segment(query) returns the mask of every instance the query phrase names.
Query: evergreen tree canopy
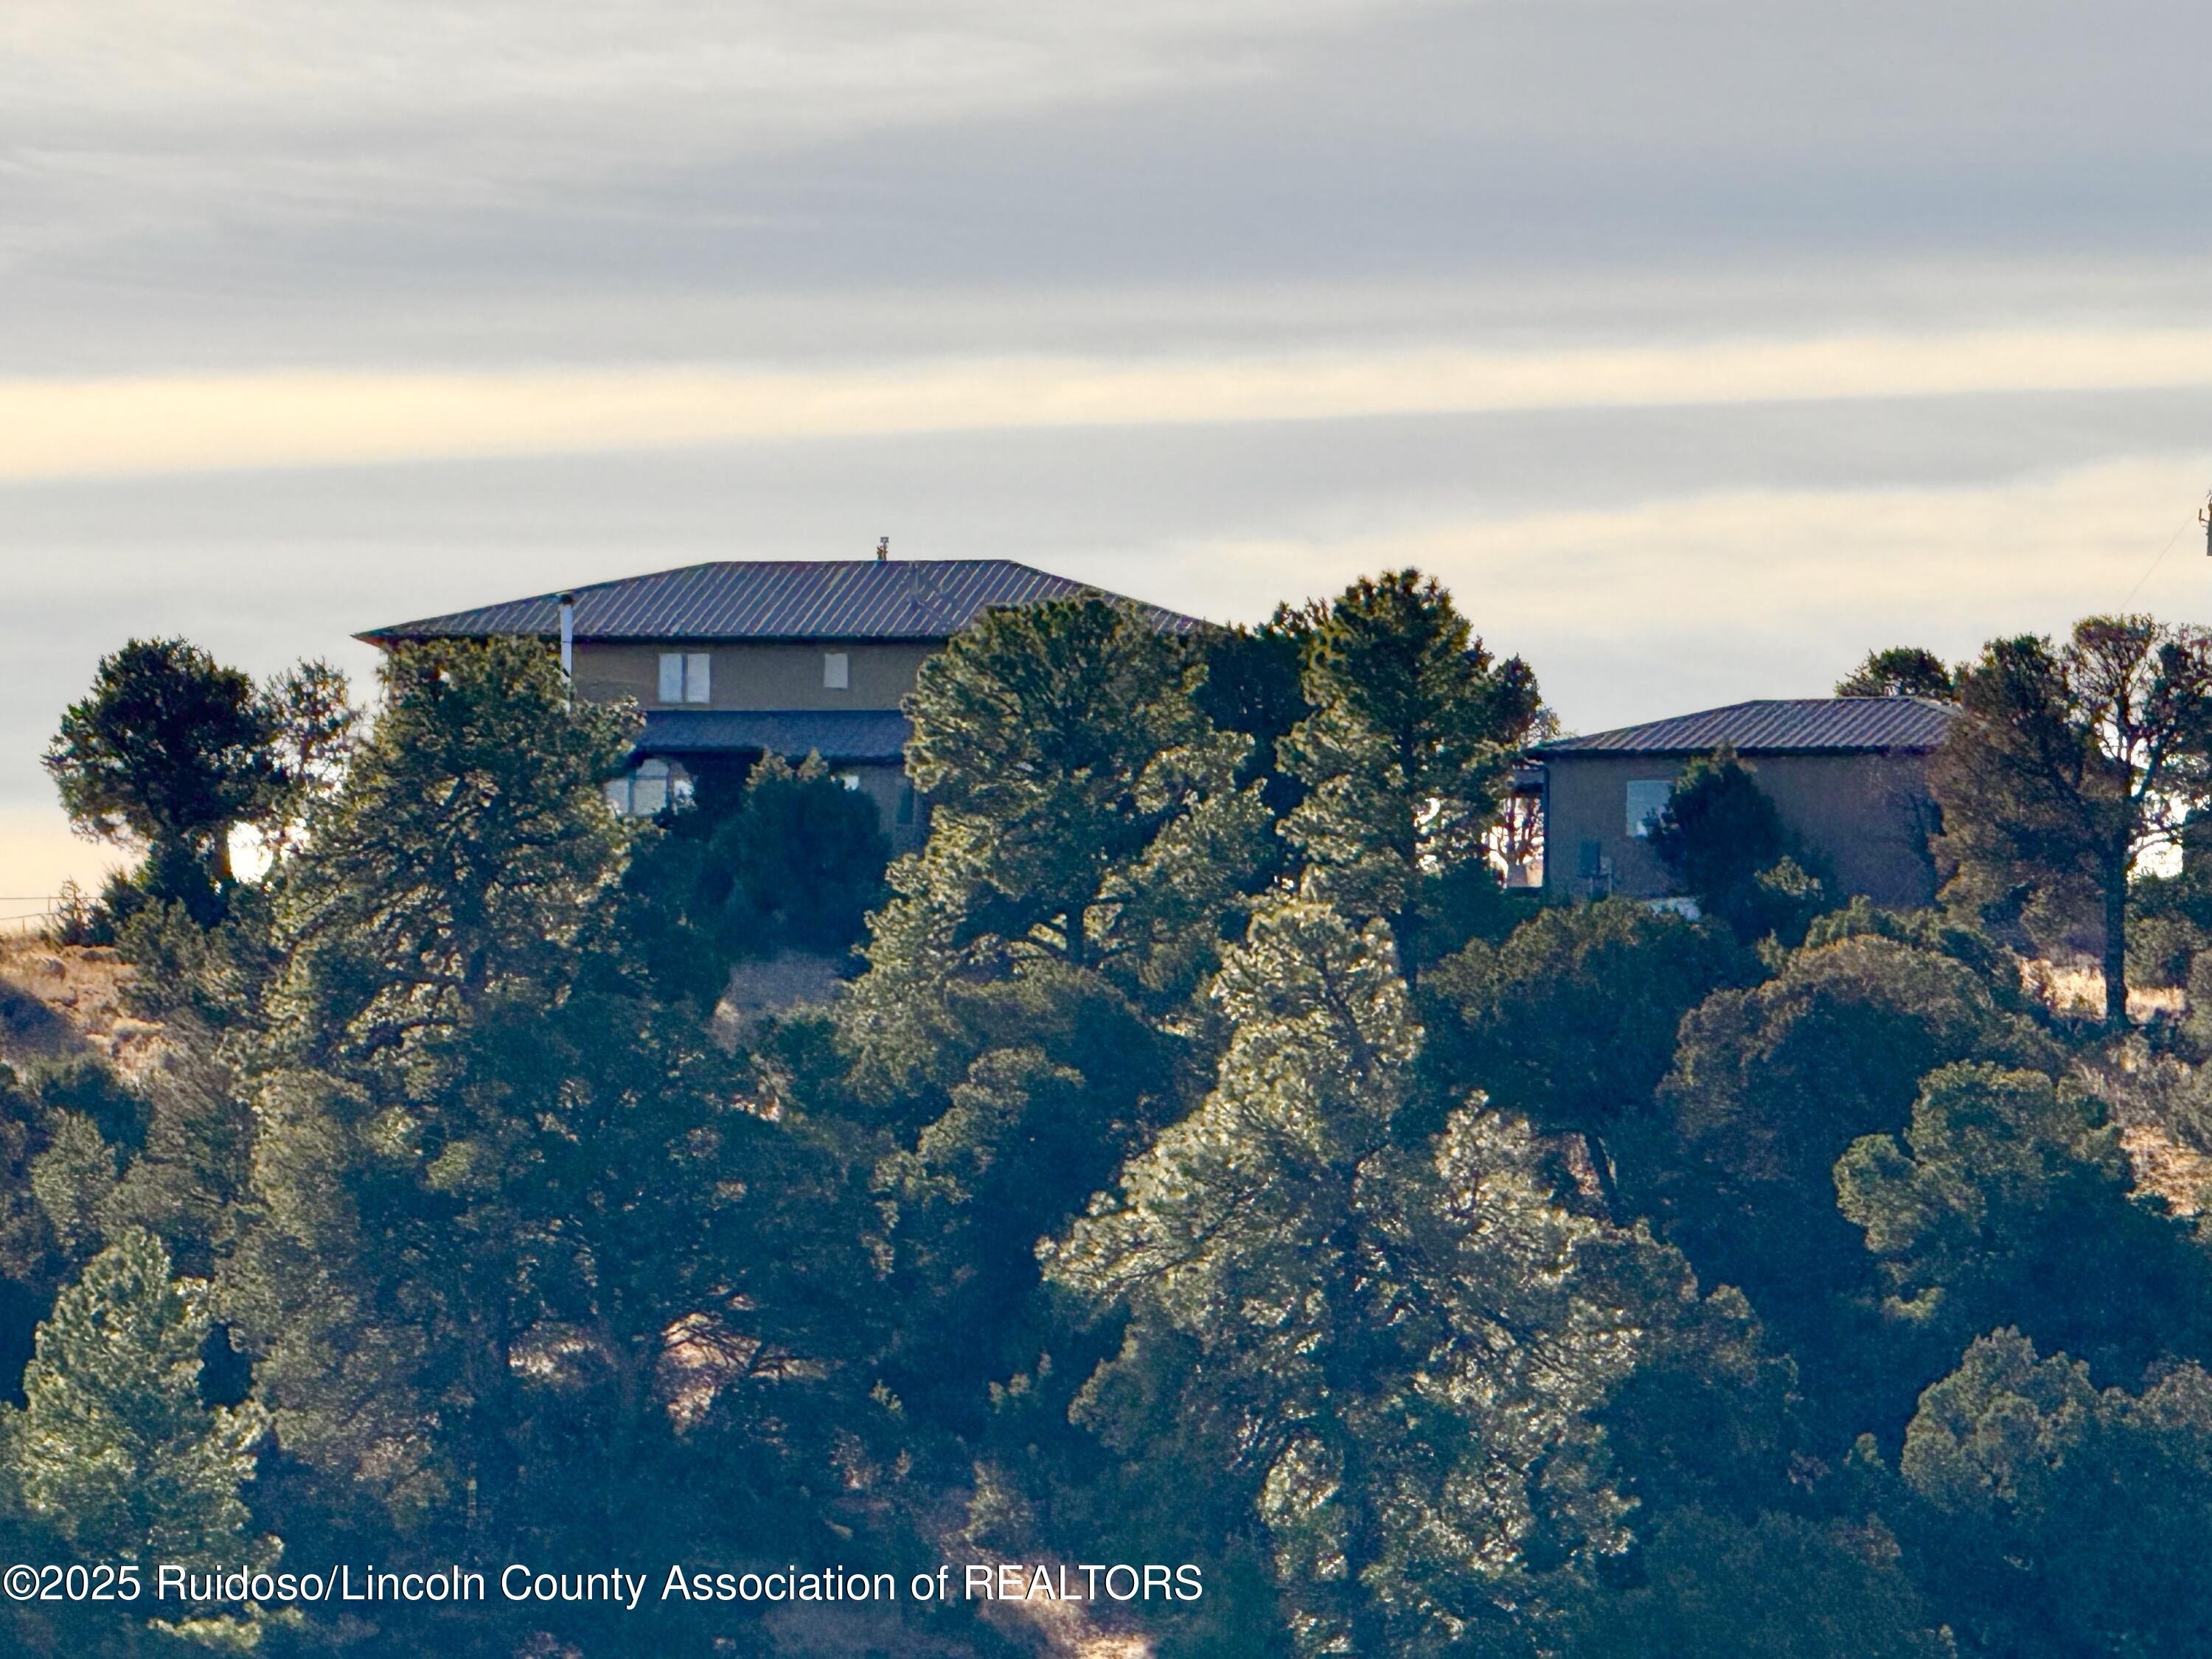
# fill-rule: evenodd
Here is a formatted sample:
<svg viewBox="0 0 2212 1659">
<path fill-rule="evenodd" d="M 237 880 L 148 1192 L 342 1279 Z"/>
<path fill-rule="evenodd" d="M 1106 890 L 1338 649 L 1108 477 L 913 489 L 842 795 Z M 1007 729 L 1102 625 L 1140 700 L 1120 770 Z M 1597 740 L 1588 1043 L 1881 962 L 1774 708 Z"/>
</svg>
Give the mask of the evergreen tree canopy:
<svg viewBox="0 0 2212 1659">
<path fill-rule="evenodd" d="M 2101 947 L 2108 1024 L 2125 1024 L 2127 898 L 2130 881 L 2145 852 L 2177 845 L 2191 814 L 2212 803 L 2212 632 L 2130 616 L 2083 619 L 2063 647 L 2036 635 L 1990 641 L 1960 680 L 1960 718 L 1930 765 L 1929 780 L 1944 816 L 1938 858 L 1952 872 L 1946 898 L 1988 911 L 2026 908 L 2030 931 L 2052 932 L 2053 919 L 2080 915 Z"/>
<path fill-rule="evenodd" d="M 100 661 L 90 695 L 69 707 L 43 760 L 75 828 L 90 838 L 136 843 L 150 852 L 141 884 L 155 899 L 183 901 L 202 923 L 220 913 L 220 890 L 230 878 L 228 837 L 233 827 L 247 823 L 270 830 L 281 847 L 296 822 L 343 768 L 355 719 L 343 675 L 325 662 L 303 662 L 259 690 L 245 672 L 216 664 L 205 651 L 180 639 L 133 640 Z"/>
<path fill-rule="evenodd" d="M 1579 1659 L 1686 1659 L 1686 1656 L 1760 1656 L 1760 1659 L 1953 1659 L 1955 1650 L 1933 1624 L 1932 1612 L 1896 1561 L 1896 1543 L 1878 1528 L 1826 1525 L 1769 1510 L 1748 1523 L 1691 1509 L 1663 1521 L 1641 1554 L 1642 1583 L 1615 1596 L 1595 1598 L 1579 1613 L 1571 1652 Z"/>
<path fill-rule="evenodd" d="M 1316 709 L 1282 743 L 1286 767 L 1309 790 L 1282 824 L 1324 895 L 1348 915 L 1388 920 L 1408 980 L 1459 945 L 1497 910 L 1498 878 L 1487 864 L 1485 842 L 1513 762 L 1541 722 L 1544 710 L 1534 673 L 1518 657 L 1497 663 L 1437 582 L 1410 569 L 1355 582 L 1314 623 L 1307 645 L 1304 696 Z"/>
<path fill-rule="evenodd" d="M 1437 1037 L 1431 1064 L 1453 1077 L 1480 1080 L 1496 1105 L 1526 1114 L 1541 1126 L 1584 1135 L 1600 1180 L 1613 1180 L 1604 1139 L 1618 1119 L 1649 1111 L 1654 1091 L 1670 1066 L 1681 1018 L 1717 988 L 1750 984 L 1759 976 L 1759 963 L 1722 929 L 1627 899 L 1607 899 L 1595 904 L 1545 908 L 1495 946 L 1476 940 L 1437 967 L 1429 983 L 1434 999 L 1457 1018 Z"/>
<path fill-rule="evenodd" d="M 64 1291 L 39 1333 L 36 1356 L 25 1373 L 25 1408 L 0 1408 L 0 1443 L 22 1501 L 32 1514 L 51 1522 L 88 1557 L 200 1565 L 237 1564 L 246 1553 L 249 1513 L 239 1489 L 254 1475 L 254 1447 L 268 1429 L 268 1418 L 256 1404 L 210 1409 L 201 1399 L 202 1348 L 209 1329 L 204 1284 L 171 1279 L 169 1259 L 152 1236 L 134 1229 L 92 1259 L 77 1283 Z"/>
<path fill-rule="evenodd" d="M 78 832 L 98 840 L 132 840 L 167 862 L 168 887 L 160 896 L 211 904 L 212 885 L 228 875 L 228 837 L 232 826 L 264 812 L 281 787 L 272 714 L 248 674 L 217 665 L 204 650 L 179 639 L 131 641 L 100 662 L 90 695 L 67 708 L 43 761 Z"/>
<path fill-rule="evenodd" d="M 1856 1430 L 1899 1386 L 1896 1377 L 1873 1374 L 1893 1357 L 1858 1327 L 1855 1308 L 1871 1272 L 1861 1236 L 1835 1209 L 1834 1165 L 1856 1138 L 1905 1129 L 1926 1074 L 1951 1061 L 1980 1059 L 2014 1067 L 2056 1070 L 2058 1055 L 2036 1024 L 2001 1000 L 1981 976 L 1954 958 L 1873 933 L 1792 953 L 1774 979 L 1748 989 L 1721 989 L 1686 1018 L 1653 1130 L 1623 1135 L 1620 1178 L 1632 1201 L 1655 1206 L 1705 1282 L 1738 1285 L 1796 1357 L 1831 1430 Z"/>
<path fill-rule="evenodd" d="M 1116 1408 L 1143 1399 L 1158 1350 L 1191 1353 L 1174 1408 L 1245 1469 L 1299 1652 L 1442 1653 L 1504 1625 L 1505 1606 L 1531 1594 L 1530 1559 L 1559 1561 L 1620 1547 L 1622 1504 L 1596 1469 L 1589 1413 L 1631 1365 L 1639 1328 L 1581 1271 L 1581 1253 L 1600 1228 L 1553 1204 L 1526 1124 L 1474 1104 L 1454 1115 L 1431 1146 L 1401 1149 L 1391 1138 L 1419 1038 L 1381 923 L 1357 933 L 1313 898 L 1285 898 L 1263 908 L 1216 986 L 1231 1036 L 1215 1090 L 1191 1117 L 1165 1131 L 1048 1255 L 1052 1277 L 1097 1304 L 1125 1305 L 1133 1316 L 1123 1352 L 1094 1377 L 1077 1408 L 1110 1430 Z"/>
<path fill-rule="evenodd" d="M 399 1519 L 453 1529 L 599 1524 L 643 1541 L 638 1486 L 605 1472 L 667 1453 L 664 1359 L 679 1329 L 698 1349 L 742 1353 L 770 1373 L 790 1350 L 759 1309 L 805 1304 L 763 1292 L 786 1261 L 750 1231 L 773 1194 L 748 1201 L 780 1130 L 744 1104 L 741 1067 L 711 1043 L 695 1011 L 653 1000 L 617 884 L 627 838 L 599 787 L 622 757 L 628 716 L 572 701 L 548 653 L 527 644 L 405 648 L 387 665 L 385 710 L 282 891 L 276 932 L 287 955 L 252 1085 L 259 1127 L 251 1165 L 256 1220 L 226 1274 L 226 1295 L 259 1353 L 258 1378 L 288 1449 L 331 1479 L 376 1495 Z"/>
<path fill-rule="evenodd" d="M 1835 1170 L 1840 1207 L 1884 1264 L 1893 1313 L 1940 1336 L 1946 1351 L 2000 1323 L 2022 1327 L 2043 1342 L 2124 1371 L 2136 1371 L 2162 1348 L 2202 1340 L 2203 1265 L 2179 1224 L 2132 1200 L 2132 1171 L 2100 1104 L 2077 1086 L 2039 1072 L 2008 1071 L 1985 1062 L 1963 1062 L 1942 1067 L 1926 1078 L 1903 1139 L 1880 1134 L 1855 1140 Z"/>
<path fill-rule="evenodd" d="M 1905 1482 L 1935 1512 L 1928 1526 L 1929 1558 L 1968 1652 L 2046 1659 L 2083 1654 L 2203 1656 L 2212 1652 L 2212 1593 L 2204 1583 L 2200 1540 L 2212 1519 L 2212 1378 L 2193 1364 L 2175 1367 L 2141 1394 L 2093 1387 L 2087 1365 L 2060 1353 L 2045 1359 L 2019 1331 L 2005 1328 L 1974 1341 L 1954 1373 L 1928 1390 L 1906 1434 L 1901 1467 Z"/>
<path fill-rule="evenodd" d="M 1937 654 L 1922 648 L 1901 647 L 1875 650 L 1834 688 L 1838 696 L 1919 696 L 1948 702 L 1957 696 L 1957 682 L 1953 671 Z"/>
<path fill-rule="evenodd" d="M 914 726 L 908 762 L 915 787 L 932 797 L 932 839 L 922 876 L 933 893 L 956 908 L 955 945 L 988 936 L 1016 956 L 1056 957 L 1080 969 L 1151 941 L 1158 889 L 1175 886 L 1181 861 L 1204 853 L 1206 835 L 1249 830 L 1258 803 L 1241 799 L 1233 779 L 1248 743 L 1212 728 L 1190 698 L 1200 670 L 1182 642 L 1157 630 L 1140 612 L 1093 596 L 988 612 L 923 666 L 907 707 Z"/>
<path fill-rule="evenodd" d="M 1705 913 L 1725 921 L 1747 942 L 1775 933 L 1792 945 L 1801 939 L 1822 897 L 1820 883 L 1803 868 L 1803 852 L 1753 775 L 1755 770 L 1725 746 L 1711 756 L 1693 760 L 1677 779 L 1651 838 L 1654 851 Z"/>
</svg>

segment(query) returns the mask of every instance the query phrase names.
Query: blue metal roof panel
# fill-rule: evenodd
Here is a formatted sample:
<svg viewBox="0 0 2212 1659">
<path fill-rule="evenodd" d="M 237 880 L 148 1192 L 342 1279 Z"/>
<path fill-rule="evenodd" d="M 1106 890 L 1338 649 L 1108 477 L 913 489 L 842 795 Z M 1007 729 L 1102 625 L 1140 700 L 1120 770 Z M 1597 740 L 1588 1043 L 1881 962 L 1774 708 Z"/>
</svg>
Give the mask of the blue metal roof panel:
<svg viewBox="0 0 2212 1659">
<path fill-rule="evenodd" d="M 988 608 L 1100 592 L 1083 583 L 1006 560 L 867 561 L 826 562 L 732 561 L 708 563 L 574 588 L 576 638 L 584 641 L 786 639 L 891 639 L 924 641 L 951 637 Z M 434 638 L 477 638 L 510 635 L 553 638 L 559 630 L 559 593 L 547 593 L 370 630 L 358 636 L 380 645 Z M 1199 620 L 1151 605 L 1139 605 L 1163 631 L 1186 634 L 1203 625 Z"/>
<path fill-rule="evenodd" d="M 672 755 L 755 752 L 775 753 L 796 761 L 815 752 L 829 762 L 901 762 L 911 729 L 907 718 L 895 711 L 787 711 L 652 710 L 645 714 L 645 730 L 635 746 L 638 753 Z"/>
<path fill-rule="evenodd" d="M 1903 751 L 1926 752 L 1939 745 L 1957 712 L 1953 706 L 1923 698 L 1902 696 L 1756 700 L 1624 728 L 1550 742 L 1534 751 L 1540 757 L 1613 753 L 1705 754 L 1728 744 L 1741 753 Z"/>
</svg>

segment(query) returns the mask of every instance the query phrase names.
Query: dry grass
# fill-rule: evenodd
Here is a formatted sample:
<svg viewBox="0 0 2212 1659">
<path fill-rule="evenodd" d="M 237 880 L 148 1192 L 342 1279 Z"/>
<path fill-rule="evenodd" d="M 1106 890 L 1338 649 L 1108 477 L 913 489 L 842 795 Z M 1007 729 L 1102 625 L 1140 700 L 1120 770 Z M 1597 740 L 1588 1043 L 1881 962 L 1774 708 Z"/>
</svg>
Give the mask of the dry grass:
<svg viewBox="0 0 2212 1659">
<path fill-rule="evenodd" d="M 123 991 L 132 973 L 110 947 L 54 946 L 35 939 L 0 940 L 0 1060 L 21 1063 L 90 1055 L 109 1060 L 127 1073 L 137 1073 L 155 1061 L 161 1028 L 131 1017 L 123 1007 Z"/>
<path fill-rule="evenodd" d="M 2027 990 L 2057 1012 L 2100 1017 L 2104 1010 L 2105 979 L 2100 969 L 2031 959 L 2023 964 L 2022 979 Z M 2155 1018 L 2179 1019 L 2186 1012 L 2186 993 L 2179 988 L 2130 988 L 2127 1004 L 2130 1018 L 2141 1024 Z"/>
</svg>

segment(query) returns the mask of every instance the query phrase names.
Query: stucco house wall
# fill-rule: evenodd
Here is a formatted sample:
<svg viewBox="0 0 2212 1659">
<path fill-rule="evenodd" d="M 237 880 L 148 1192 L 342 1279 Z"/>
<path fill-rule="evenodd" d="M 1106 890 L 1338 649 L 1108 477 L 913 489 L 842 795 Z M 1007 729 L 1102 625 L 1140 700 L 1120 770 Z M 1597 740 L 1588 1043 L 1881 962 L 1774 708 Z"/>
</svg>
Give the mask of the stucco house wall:
<svg viewBox="0 0 2212 1659">
<path fill-rule="evenodd" d="M 1827 867 L 1839 890 L 1889 906 L 1918 906 L 1932 901 L 1936 880 L 1926 845 L 1936 814 L 1925 782 L 1926 756 L 1917 753 L 1830 753 L 1742 756 L 1792 830 Z M 1628 823 L 1630 783 L 1671 785 L 1694 755 L 1568 754 L 1547 757 L 1545 890 L 1558 896 L 1583 896 L 1606 891 L 1644 899 L 1673 896 L 1680 891 L 1656 855 L 1650 839 L 1632 834 Z M 1609 881 L 1590 872 L 1609 866 Z"/>
<path fill-rule="evenodd" d="M 646 708 L 698 708 L 756 710 L 896 709 L 915 683 L 921 664 L 942 646 L 933 642 L 821 641 L 718 642 L 672 639 L 647 642 L 577 642 L 573 671 L 578 695 L 599 702 L 629 696 Z M 705 703 L 664 702 L 659 696 L 659 659 L 664 652 L 709 656 L 708 696 Z M 828 659 L 844 657 L 846 685 L 829 685 Z"/>
</svg>

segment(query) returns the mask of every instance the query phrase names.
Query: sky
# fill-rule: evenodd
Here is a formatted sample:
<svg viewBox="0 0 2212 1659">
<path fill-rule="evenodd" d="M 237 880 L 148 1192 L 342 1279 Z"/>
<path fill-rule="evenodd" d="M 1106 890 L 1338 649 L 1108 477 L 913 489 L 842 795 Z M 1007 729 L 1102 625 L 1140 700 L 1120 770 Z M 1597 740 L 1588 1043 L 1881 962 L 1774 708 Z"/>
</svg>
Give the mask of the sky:
<svg viewBox="0 0 2212 1659">
<path fill-rule="evenodd" d="M 2198 67 L 2212 57 L 2212 9 L 2182 3 L 1875 0 L 1814 9 L 1739 0 L 641 0 L 592 7 L 520 1 L 10 0 L 0 21 L 0 912 L 120 859 L 70 836 L 37 756 L 103 653 L 134 635 L 182 635 L 258 675 L 322 655 L 367 679 L 374 657 L 349 636 L 374 624 L 710 558 L 923 557 L 1010 557 L 1226 622 L 1410 562 L 1443 578 L 1492 647 L 1527 657 L 1568 727 L 1589 732 L 1747 697 L 1820 695 L 1870 647 L 1911 641 L 1960 657 L 1984 640 L 2120 608 L 2211 621 L 2212 569 L 2195 515 L 2212 481 L 2212 137 Z"/>
</svg>

